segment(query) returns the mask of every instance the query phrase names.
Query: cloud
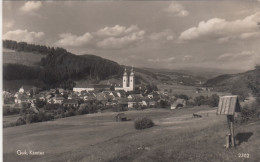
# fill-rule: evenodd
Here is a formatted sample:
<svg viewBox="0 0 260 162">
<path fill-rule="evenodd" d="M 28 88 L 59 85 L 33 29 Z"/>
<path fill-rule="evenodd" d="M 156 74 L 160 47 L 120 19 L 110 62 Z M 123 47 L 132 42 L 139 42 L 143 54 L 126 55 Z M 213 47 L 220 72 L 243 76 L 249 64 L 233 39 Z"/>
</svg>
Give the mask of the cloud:
<svg viewBox="0 0 260 162">
<path fill-rule="evenodd" d="M 28 1 L 19 9 L 22 11 L 27 12 L 31 12 L 39 9 L 40 7 L 41 9 L 42 3 L 41 1 Z"/>
<path fill-rule="evenodd" d="M 97 43 L 97 46 L 106 49 L 118 49 L 125 48 L 129 46 L 133 45 L 143 40 L 145 32 L 146 31 L 138 31 L 140 32 L 135 32 L 125 36 L 117 38 L 118 37 L 112 37 L 106 38 L 103 40 Z"/>
<path fill-rule="evenodd" d="M 180 4 L 176 2 L 172 2 L 168 7 L 163 10 L 166 12 L 167 12 L 172 15 L 180 17 L 184 17 L 189 15 L 189 12 Z"/>
<path fill-rule="evenodd" d="M 257 28 L 257 23 L 260 19 L 260 12 L 258 12 L 254 14 L 246 17 L 244 19 L 240 19 L 232 21 L 228 21 L 224 19 L 217 18 L 213 18 L 207 21 L 201 21 L 198 25 L 198 26 L 190 28 L 181 33 L 179 37 L 180 40 L 188 41 L 193 40 L 206 40 L 215 39 L 219 41 L 220 42 L 224 42 L 231 39 L 246 39 L 254 37 L 260 33 L 258 26 Z"/>
<path fill-rule="evenodd" d="M 24 30 L 18 29 L 19 30 L 9 31 L 3 35 L 3 39 L 13 40 L 18 41 L 22 41 L 30 43 L 33 43 L 42 41 L 45 35 L 44 32 L 29 32 L 28 30 Z"/>
<path fill-rule="evenodd" d="M 60 34 L 59 36 L 61 39 L 54 43 L 55 45 L 60 46 L 66 47 L 67 46 L 79 47 L 82 46 L 87 45 L 93 38 L 92 34 L 88 33 L 83 34 L 85 35 L 80 36 L 74 35 L 70 33 L 62 33 L 64 34 Z"/>
<path fill-rule="evenodd" d="M 96 34 L 99 36 L 111 36 L 115 37 L 125 35 L 130 33 L 139 31 L 139 29 L 136 25 L 132 25 L 129 27 L 128 28 L 124 26 L 116 25 L 113 27 L 105 27 L 97 31 Z"/>
<path fill-rule="evenodd" d="M 107 27 L 100 29 L 95 32 L 90 33 L 86 32 L 84 35 L 80 36 L 74 35 L 70 33 L 64 33 L 59 35 L 60 39 L 54 43 L 56 44 L 54 45 L 61 46 L 81 47 L 87 45 L 88 45 L 89 48 L 112 49 L 120 49 L 135 45 L 139 42 L 143 41 L 145 35 L 145 31 L 144 30 L 140 30 L 137 26 L 133 25 L 129 27 L 128 27 L 116 25 L 113 27 Z"/>
<path fill-rule="evenodd" d="M 216 59 L 220 60 L 224 60 L 228 61 L 229 60 L 239 59 L 243 58 L 241 59 L 249 58 L 257 56 L 258 55 L 254 52 L 256 51 L 241 51 L 243 52 L 233 53 L 226 53 L 221 55 Z"/>
<path fill-rule="evenodd" d="M 157 63 L 169 63 L 174 61 L 175 59 L 175 57 L 171 57 L 163 59 L 159 58 L 153 59 L 152 58 L 148 59 L 148 62 Z"/>
<path fill-rule="evenodd" d="M 194 57 L 190 55 L 186 55 L 181 58 L 183 59 L 181 60 L 186 61 L 190 60 Z"/>
<path fill-rule="evenodd" d="M 169 29 L 167 29 L 161 32 L 155 33 L 153 33 L 148 37 L 152 40 L 159 41 L 157 40 L 166 41 L 171 41 L 175 38 L 175 34 Z"/>
</svg>

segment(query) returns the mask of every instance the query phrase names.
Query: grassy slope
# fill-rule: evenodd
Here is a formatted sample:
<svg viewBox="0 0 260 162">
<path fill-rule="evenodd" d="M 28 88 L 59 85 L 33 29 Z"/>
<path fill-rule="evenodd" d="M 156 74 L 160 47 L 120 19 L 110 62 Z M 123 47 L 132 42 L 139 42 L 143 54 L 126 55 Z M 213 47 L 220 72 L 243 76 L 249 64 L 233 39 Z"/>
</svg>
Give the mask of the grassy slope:
<svg viewBox="0 0 260 162">
<path fill-rule="evenodd" d="M 42 58 L 46 56 L 37 53 L 21 52 L 19 52 L 11 50 L 4 49 L 3 52 L 3 64 L 9 64 L 7 63 L 16 64 L 20 64 L 28 66 L 39 66 L 39 64 Z"/>
<path fill-rule="evenodd" d="M 65 118 L 60 120 L 35 124 L 3 129 L 4 149 L 4 160 L 9 162 L 16 161 L 112 161 L 213 161 L 242 161 L 243 159 L 238 158 L 238 153 L 250 153 L 250 159 L 245 159 L 251 161 L 256 161 L 260 158 L 259 151 L 260 139 L 260 127 L 259 123 L 242 126 L 236 126 L 235 131 L 237 133 L 253 132 L 253 134 L 248 140 L 248 142 L 243 142 L 235 149 L 224 149 L 225 137 L 227 131 L 226 120 L 225 116 L 216 116 L 214 110 L 204 107 L 197 107 L 197 108 L 177 110 L 173 111 L 160 109 L 156 109 L 141 111 L 130 111 L 126 112 L 127 116 L 133 119 L 139 116 L 148 116 L 155 121 L 156 126 L 152 128 L 140 131 L 133 129 L 133 121 L 123 122 L 115 122 L 114 117 L 116 113 L 95 114 Z M 26 150 L 42 151 L 46 152 L 44 156 L 17 156 L 15 151 L 19 149 Z M 192 112 L 202 111 L 203 118 L 196 119 L 191 117 Z"/>
<path fill-rule="evenodd" d="M 176 84 L 168 85 L 164 85 L 160 84 L 156 86 L 161 90 L 168 90 L 169 92 L 170 88 L 172 90 L 172 94 L 184 94 L 190 97 L 194 97 L 193 98 L 201 95 L 204 96 L 210 96 L 214 94 L 216 94 L 220 96 L 225 95 L 230 95 L 230 93 L 219 92 L 213 91 L 201 91 L 200 93 L 196 93 L 196 87 L 194 86 L 188 86 Z"/>
<path fill-rule="evenodd" d="M 229 90 L 233 87 L 231 86 L 239 87 L 245 91 L 246 91 L 250 92 L 251 90 L 248 86 L 249 81 L 250 83 L 250 78 L 255 78 L 259 73 L 259 71 L 257 70 L 253 70 L 242 73 L 234 74 L 229 74 L 221 75 L 217 77 L 210 79 L 205 83 L 205 86 L 213 87 L 215 88 Z"/>
<path fill-rule="evenodd" d="M 3 64 L 20 64 L 28 66 L 39 66 L 40 61 L 42 60 L 40 59 L 46 56 L 37 53 L 23 52 L 18 52 L 16 51 L 3 48 Z M 22 86 L 39 86 L 44 84 L 40 81 L 32 80 L 14 80 L 10 81 L 10 80 L 7 81 L 3 80 L 3 90 L 11 91 L 12 92 L 16 92 Z"/>
</svg>

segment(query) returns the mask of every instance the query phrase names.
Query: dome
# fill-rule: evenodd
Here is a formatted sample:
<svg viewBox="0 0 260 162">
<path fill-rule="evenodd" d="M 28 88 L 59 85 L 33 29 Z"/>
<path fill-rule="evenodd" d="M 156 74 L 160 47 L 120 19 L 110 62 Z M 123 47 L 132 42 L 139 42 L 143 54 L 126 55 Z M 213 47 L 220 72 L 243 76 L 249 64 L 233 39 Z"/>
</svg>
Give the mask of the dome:
<svg viewBox="0 0 260 162">
<path fill-rule="evenodd" d="M 130 75 L 133 76 L 134 74 L 133 68 L 132 66 L 131 73 Z"/>
<path fill-rule="evenodd" d="M 127 76 L 126 68 L 125 67 L 124 76 Z"/>
</svg>

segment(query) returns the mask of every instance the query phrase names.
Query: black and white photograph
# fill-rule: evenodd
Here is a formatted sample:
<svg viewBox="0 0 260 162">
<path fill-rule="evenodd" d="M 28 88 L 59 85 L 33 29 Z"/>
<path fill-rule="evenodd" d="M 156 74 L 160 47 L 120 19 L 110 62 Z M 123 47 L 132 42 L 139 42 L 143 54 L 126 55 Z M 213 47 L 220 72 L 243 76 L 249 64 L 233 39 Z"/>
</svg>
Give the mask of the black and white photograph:
<svg viewBox="0 0 260 162">
<path fill-rule="evenodd" d="M 7 162 L 256 162 L 260 161 L 260 0 L 182 0 L 172 1 L 142 0 L 77 0 L 73 1 L 59 0 L 30 1 L 22 0 L 2 0 L 2 42 L 1 46 L 2 86 L 2 161 Z"/>
</svg>

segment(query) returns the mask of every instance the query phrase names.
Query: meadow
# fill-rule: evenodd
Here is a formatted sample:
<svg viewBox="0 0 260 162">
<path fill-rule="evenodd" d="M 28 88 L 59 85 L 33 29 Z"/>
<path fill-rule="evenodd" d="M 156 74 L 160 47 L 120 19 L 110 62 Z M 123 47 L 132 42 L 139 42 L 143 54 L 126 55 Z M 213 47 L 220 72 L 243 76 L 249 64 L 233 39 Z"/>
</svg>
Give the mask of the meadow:
<svg viewBox="0 0 260 162">
<path fill-rule="evenodd" d="M 136 110 L 124 112 L 129 120 L 125 122 L 115 122 L 115 112 L 92 114 L 70 117 L 57 120 L 14 127 L 6 128 L 3 129 L 3 149 L 4 161 L 12 162 L 19 161 L 56 161 L 54 162 L 75 161 L 104 161 L 108 162 L 123 161 L 141 161 L 153 161 L 199 161 L 197 162 L 206 161 L 232 161 L 236 162 L 241 161 L 258 161 L 260 158 L 259 152 L 260 140 L 260 121 L 240 125 L 236 124 L 235 129 L 237 148 L 224 149 L 225 137 L 228 131 L 225 116 L 216 116 L 216 108 L 210 108 L 206 106 L 199 107 L 173 110 L 165 109 L 148 109 L 141 111 Z M 151 128 L 143 130 L 136 130 L 133 123 L 136 118 L 146 116 L 154 120 L 155 126 Z M 17 155 L 17 150 L 36 151 L 44 152 L 44 155 Z M 193 118 L 192 113 L 202 114 L 202 118 Z M 249 154 L 249 158 L 238 156 L 241 154 Z"/>
<path fill-rule="evenodd" d="M 3 49 L 3 64 L 22 64 L 28 66 L 39 66 L 39 64 L 42 58 L 46 56 L 37 53 L 23 52 L 19 52 L 12 50 L 7 49 Z"/>
<path fill-rule="evenodd" d="M 196 86 L 190 86 L 182 85 L 174 83 L 170 85 L 168 84 L 159 84 L 157 85 L 158 89 L 162 90 L 167 90 L 169 92 L 170 88 L 172 91 L 173 92 L 169 94 L 182 94 L 183 94 L 193 98 L 197 97 L 201 95 L 202 96 L 210 96 L 214 94 L 216 94 L 220 96 L 226 95 L 230 95 L 230 93 L 224 92 L 218 92 L 213 90 L 211 91 L 201 91 L 198 93 L 196 93 Z"/>
</svg>

